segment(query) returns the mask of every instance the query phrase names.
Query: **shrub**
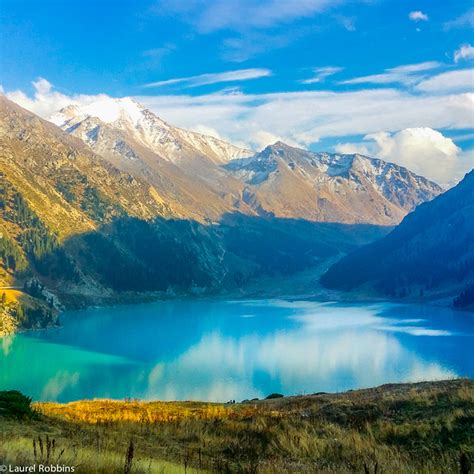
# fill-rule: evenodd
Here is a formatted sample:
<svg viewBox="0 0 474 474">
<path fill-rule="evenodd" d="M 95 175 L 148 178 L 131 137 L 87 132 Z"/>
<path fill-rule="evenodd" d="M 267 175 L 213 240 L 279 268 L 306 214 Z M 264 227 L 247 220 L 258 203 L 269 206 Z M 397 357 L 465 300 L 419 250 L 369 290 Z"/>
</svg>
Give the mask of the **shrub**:
<svg viewBox="0 0 474 474">
<path fill-rule="evenodd" d="M 273 399 L 280 398 L 284 397 L 284 395 L 277 393 L 273 393 L 269 395 L 265 398 L 268 399 Z"/>
<path fill-rule="evenodd" d="M 32 418 L 35 414 L 31 406 L 31 398 L 24 395 L 20 392 L 15 390 L 9 391 L 0 391 L 0 417 L 25 418 Z"/>
</svg>

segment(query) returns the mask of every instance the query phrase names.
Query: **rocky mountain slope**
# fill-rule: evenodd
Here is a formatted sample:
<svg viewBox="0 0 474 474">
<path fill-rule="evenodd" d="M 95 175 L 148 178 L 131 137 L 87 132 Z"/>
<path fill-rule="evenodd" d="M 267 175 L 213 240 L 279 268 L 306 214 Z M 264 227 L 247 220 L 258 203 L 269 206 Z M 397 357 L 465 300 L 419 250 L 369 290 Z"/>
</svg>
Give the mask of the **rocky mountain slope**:
<svg viewBox="0 0 474 474">
<path fill-rule="evenodd" d="M 95 152 L 107 160 L 117 168 L 142 178 L 154 185 L 165 198 L 171 202 L 179 202 L 185 216 L 201 221 L 216 220 L 222 215 L 235 209 L 233 203 L 241 201 L 242 185 L 219 166 L 235 158 L 251 156 L 253 153 L 212 137 L 171 126 L 130 98 L 116 99 L 108 98 L 82 107 L 72 105 L 56 113 L 50 120 L 68 133 L 81 139 Z M 245 213 L 255 213 L 244 204 L 241 208 Z"/>
<path fill-rule="evenodd" d="M 112 99 L 108 98 L 95 102 L 85 106 L 78 106 L 72 105 L 61 110 L 52 116 L 50 121 L 71 133 L 75 132 L 87 143 L 94 147 L 101 147 L 101 127 L 110 126 L 110 130 L 121 132 L 126 136 L 145 147 L 150 149 L 163 159 L 176 163 L 192 158 L 196 155 L 216 163 L 225 163 L 233 159 L 251 156 L 252 152 L 238 147 L 210 136 L 171 126 L 131 98 Z M 116 143 L 115 152 L 120 153 L 120 143 Z M 125 154 L 127 158 L 133 159 L 133 157 Z"/>
<path fill-rule="evenodd" d="M 96 152 L 120 169 L 141 177 L 156 186 L 160 193 L 172 201 L 178 201 L 195 218 L 216 220 L 224 213 L 234 210 L 250 215 L 271 215 L 283 218 L 299 218 L 317 222 L 362 223 L 394 225 L 418 204 L 431 199 L 442 191 L 439 186 L 396 165 L 358 155 L 338 155 L 323 153 L 314 153 L 277 143 L 254 155 L 250 152 L 211 137 L 173 127 L 131 99 L 107 99 L 83 107 L 69 106 L 50 119 L 69 133 L 80 138 Z"/>
<path fill-rule="evenodd" d="M 278 141 L 253 157 L 231 161 L 226 167 L 233 175 L 245 183 L 246 200 L 258 202 L 262 209 L 282 217 L 296 217 L 314 221 L 355 223 L 370 222 L 386 225 L 397 223 L 420 203 L 431 200 L 443 191 L 438 185 L 397 165 L 359 155 L 344 155 L 312 152 L 288 146 Z"/>
<path fill-rule="evenodd" d="M 474 303 L 468 299 L 469 289 L 474 282 L 474 169 L 456 186 L 432 201 L 421 205 L 404 219 L 400 225 L 384 238 L 357 250 L 336 263 L 322 278 L 322 283 L 329 287 L 345 290 L 360 288 L 373 289 L 384 294 L 394 296 L 425 296 L 434 295 L 451 297 L 461 293 L 465 294 L 464 306 Z"/>
</svg>

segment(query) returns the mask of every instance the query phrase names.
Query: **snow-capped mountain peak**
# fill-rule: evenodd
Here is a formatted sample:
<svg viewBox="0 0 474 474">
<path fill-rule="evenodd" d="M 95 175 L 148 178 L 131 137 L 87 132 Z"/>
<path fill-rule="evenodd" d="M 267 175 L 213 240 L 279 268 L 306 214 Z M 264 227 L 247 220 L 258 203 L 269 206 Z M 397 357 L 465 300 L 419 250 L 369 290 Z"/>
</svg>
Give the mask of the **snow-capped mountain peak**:
<svg viewBox="0 0 474 474">
<path fill-rule="evenodd" d="M 85 105 L 72 105 L 62 109 L 51 117 L 49 120 L 68 132 L 81 138 L 96 151 L 104 150 L 104 143 L 98 143 L 107 139 L 109 149 L 111 141 L 119 141 L 121 146 L 111 145 L 115 152 L 120 154 L 120 150 L 124 149 L 123 142 L 129 143 L 127 149 L 138 145 L 144 147 L 164 159 L 175 163 L 197 156 L 204 156 L 217 163 L 225 163 L 233 159 L 249 156 L 254 153 L 230 144 L 222 140 L 206 135 L 172 126 L 133 99 L 128 97 L 116 99 L 108 97 L 104 97 Z"/>
<path fill-rule="evenodd" d="M 127 97 L 118 99 L 114 99 L 109 97 L 105 97 L 84 105 L 71 105 L 62 109 L 51 117 L 50 121 L 61 127 L 67 121 L 73 119 L 84 119 L 90 117 L 94 117 L 105 123 L 109 124 L 120 120 L 124 120 L 135 125 L 140 121 L 144 107 L 133 99 Z"/>
</svg>

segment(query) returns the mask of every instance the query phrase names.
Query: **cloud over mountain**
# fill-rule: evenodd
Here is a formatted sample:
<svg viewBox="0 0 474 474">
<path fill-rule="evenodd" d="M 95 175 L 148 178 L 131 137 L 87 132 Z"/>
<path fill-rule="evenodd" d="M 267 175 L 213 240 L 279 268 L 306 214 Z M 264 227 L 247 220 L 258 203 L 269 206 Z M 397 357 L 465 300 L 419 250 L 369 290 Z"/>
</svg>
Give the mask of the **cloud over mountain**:
<svg viewBox="0 0 474 474">
<path fill-rule="evenodd" d="M 473 156 L 463 156 L 460 149 L 452 140 L 439 132 L 427 127 L 423 128 L 407 128 L 395 133 L 380 132 L 366 135 L 363 142 L 339 144 L 336 148 L 340 153 L 361 153 L 371 156 L 376 156 L 382 159 L 408 167 L 416 173 L 421 174 L 442 184 L 449 185 L 453 177 L 460 178 L 469 167 L 468 159 L 472 168 Z"/>
<path fill-rule="evenodd" d="M 434 131 L 471 129 L 472 125 L 472 111 L 474 94 L 467 92 L 471 86 L 472 70 L 462 69 L 434 75 L 419 83 L 414 91 L 389 88 L 368 88 L 336 91 L 322 90 L 252 94 L 233 89 L 199 95 L 148 95 L 136 96 L 137 100 L 172 124 L 197 131 L 212 130 L 212 134 L 243 147 L 259 149 L 280 139 L 295 146 L 309 147 L 327 138 L 339 142 L 339 147 L 348 143 L 354 145 L 354 136 L 370 136 L 373 154 L 396 161 L 403 155 L 407 157 L 402 164 L 422 174 L 442 182 L 451 182 L 473 166 L 469 155 L 461 152 L 454 143 L 447 154 L 449 161 L 437 162 L 438 158 L 421 161 L 417 154 L 409 150 L 420 149 L 429 157 L 438 156 L 438 146 L 442 140 L 433 140 L 433 136 L 438 137 Z M 67 105 L 84 105 L 107 99 L 107 95 L 64 94 L 56 91 L 46 79 L 39 79 L 33 83 L 35 90 L 33 98 L 19 90 L 5 93 L 8 97 L 24 107 L 46 118 Z M 411 75 L 435 67 L 436 63 L 428 62 L 391 69 L 391 73 Z M 406 135 L 405 129 L 415 130 L 432 129 L 432 133 L 419 133 Z M 389 150 L 381 145 L 395 139 L 397 145 Z M 367 147 L 367 139 L 361 145 Z"/>
</svg>

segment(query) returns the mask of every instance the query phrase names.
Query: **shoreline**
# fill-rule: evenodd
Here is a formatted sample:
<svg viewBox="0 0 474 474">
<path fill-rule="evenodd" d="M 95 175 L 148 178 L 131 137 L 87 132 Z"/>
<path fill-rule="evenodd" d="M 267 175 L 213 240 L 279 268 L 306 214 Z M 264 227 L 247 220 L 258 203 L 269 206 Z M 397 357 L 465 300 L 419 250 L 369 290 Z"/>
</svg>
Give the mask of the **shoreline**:
<svg viewBox="0 0 474 474">
<path fill-rule="evenodd" d="M 427 306 L 442 308 L 474 314 L 474 307 L 458 308 L 449 305 L 446 300 L 413 298 L 409 299 L 391 299 L 376 295 L 337 292 L 323 294 L 318 292 L 308 293 L 292 293 L 275 295 L 274 293 L 256 293 L 255 291 L 239 292 L 197 293 L 177 294 L 172 295 L 152 292 L 142 293 L 126 293 L 116 296 L 106 297 L 80 305 L 67 305 L 57 314 L 57 324 L 48 325 L 43 327 L 25 328 L 20 327 L 10 333 L 0 334 L 0 339 L 11 335 L 33 331 L 47 330 L 62 327 L 61 316 L 66 312 L 73 312 L 91 309 L 110 308 L 128 306 L 137 306 L 156 303 L 164 301 L 177 301 L 190 300 L 211 301 L 234 300 L 240 301 L 247 300 L 271 300 L 306 301 L 325 303 L 358 304 L 384 304 Z"/>
<path fill-rule="evenodd" d="M 374 386 L 360 387 L 353 388 L 340 391 L 320 391 L 312 393 L 302 394 L 278 394 L 272 393 L 263 398 L 244 399 L 239 401 L 235 400 L 229 401 L 215 401 L 187 399 L 180 400 L 178 399 L 169 400 L 154 398 L 149 399 L 132 397 L 118 398 L 82 398 L 64 402 L 49 400 L 38 401 L 32 400 L 32 407 L 40 407 L 43 405 L 65 406 L 80 403 L 98 404 L 102 403 L 125 404 L 138 404 L 143 405 L 159 403 L 162 404 L 168 404 L 214 406 L 230 406 L 237 405 L 275 403 L 283 403 L 297 401 L 307 399 L 314 399 L 324 397 L 335 398 L 349 396 L 356 396 L 362 394 L 375 394 L 404 391 L 414 389 L 421 389 L 460 383 L 461 384 L 466 383 L 474 385 L 474 378 L 467 376 L 453 377 L 455 378 L 397 382 L 389 382 Z"/>
</svg>

